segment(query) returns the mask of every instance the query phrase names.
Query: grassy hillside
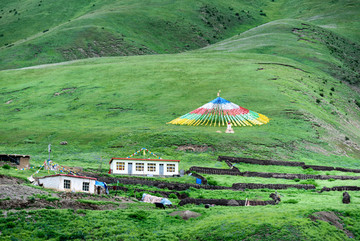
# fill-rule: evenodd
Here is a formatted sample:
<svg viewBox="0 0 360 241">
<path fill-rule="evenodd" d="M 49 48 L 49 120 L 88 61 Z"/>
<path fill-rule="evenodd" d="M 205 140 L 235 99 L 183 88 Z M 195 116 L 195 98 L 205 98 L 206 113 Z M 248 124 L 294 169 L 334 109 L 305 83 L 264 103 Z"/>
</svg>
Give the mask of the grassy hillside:
<svg viewBox="0 0 360 241">
<path fill-rule="evenodd" d="M 125 157 L 145 146 L 163 158 L 180 159 L 180 169 L 188 169 L 192 166 L 227 168 L 227 164 L 214 161 L 218 155 L 237 156 L 264 159 L 303 161 L 307 164 L 359 168 L 360 150 L 359 39 L 359 12 L 356 1 L 332 1 L 328 3 L 318 0 L 286 0 L 241 2 L 235 1 L 212 1 L 211 5 L 204 1 L 148 1 L 146 5 L 136 1 L 77 1 L 73 3 L 23 0 L 12 3 L 1 1 L 0 40 L 4 47 L 0 48 L 0 67 L 4 69 L 70 60 L 74 61 L 22 69 L 0 71 L 0 153 L 30 154 L 32 166 L 40 165 L 47 156 L 47 144 L 52 143 L 52 159 L 57 163 L 69 166 L 81 166 L 88 170 L 101 168 L 102 173 L 106 172 L 111 157 Z M 145 239 L 217 240 L 222 239 L 269 240 L 323 240 L 343 240 L 349 238 L 343 231 L 324 221 L 311 221 L 310 216 L 319 211 L 335 212 L 346 229 L 359 238 L 359 192 L 350 192 L 352 202 L 348 205 L 341 204 L 342 192 L 316 192 L 324 186 L 358 185 L 359 180 L 309 180 L 298 182 L 316 184 L 317 190 L 284 190 L 280 192 L 283 203 L 276 206 L 256 207 L 215 207 L 207 210 L 200 206 L 185 206 L 179 209 L 196 211 L 204 215 L 198 219 L 185 221 L 167 215 L 171 210 L 155 210 L 144 204 L 129 205 L 122 210 L 102 211 L 43 210 L 11 212 L 1 211 L 0 225 L 7 239 L 92 239 L 101 238 L 130 240 Z M 166 123 L 214 99 L 219 89 L 223 98 L 269 117 L 271 122 L 261 126 L 234 128 L 235 134 L 224 134 L 225 128 L 213 127 L 174 126 Z M 263 189 L 238 191 L 188 189 L 189 197 L 265 200 L 274 190 Z M 296 180 L 213 175 L 206 175 L 207 179 L 222 186 L 231 186 L 234 182 L 296 184 Z M 293 167 L 264 166 L 235 164 L 242 171 L 250 171 L 313 174 L 358 175 L 351 173 L 316 171 Z M 0 173 L 24 178 L 32 174 L 34 169 L 23 171 L 1 168 Z M 172 178 L 167 181 L 194 182 L 189 176 L 182 178 Z M 115 56 L 79 60 L 75 59 L 99 56 Z M 187 147 L 196 148 L 200 151 L 185 151 Z M 66 140 L 69 145 L 59 145 Z M 123 195 L 134 196 L 130 192 Z"/>
<path fill-rule="evenodd" d="M 158 151 L 168 157 L 182 155 L 174 149 L 183 145 L 207 145 L 211 147 L 209 154 L 214 155 L 225 153 L 257 157 L 281 159 L 311 156 L 310 148 L 314 153 L 331 154 L 348 154 L 357 157 L 357 144 L 359 140 L 359 131 L 358 106 L 353 102 L 357 97 L 351 88 L 319 70 L 285 58 L 267 55 L 238 53 L 220 54 L 201 53 L 189 54 L 109 58 L 82 61 L 64 65 L 35 69 L 2 71 L 1 104 L 2 113 L 1 120 L 2 152 L 18 152 L 27 150 L 39 154 L 46 150 L 47 143 L 54 143 L 54 154 L 62 158 L 71 153 L 75 154 L 71 158 L 87 160 L 86 152 L 101 153 L 108 158 L 114 155 L 126 155 L 144 146 Z M 222 97 L 247 108 L 269 116 L 271 120 L 269 124 L 258 127 L 236 128 L 234 136 L 216 133 L 222 128 L 212 127 L 194 127 L 167 125 L 169 121 L 198 107 L 214 98 L 218 89 L 222 90 Z M 65 140 L 70 143 L 66 146 L 60 146 L 59 143 Z M 278 65 L 285 64 L 293 67 Z"/>
<path fill-rule="evenodd" d="M 134 1 L 99 1 L 95 0 L 70 2 L 62 0 L 54 2 L 46 0 L 37 1 L 29 0 L 13 1 L 0 1 L 0 68 L 5 69 L 94 57 L 174 53 L 200 48 L 227 38 L 256 26 L 278 19 L 299 19 L 329 30 L 353 42 L 358 42 L 360 38 L 358 33 L 359 23 L 359 15 L 354 1 L 335 1 L 325 4 L 321 1 L 307 0 L 298 1 L 282 0 L 271 1 L 267 0 L 259 0 L 249 3 L 245 1 L 225 1 L 219 0 L 210 2 L 204 1 L 149 1 L 145 3 Z"/>
<path fill-rule="evenodd" d="M 181 52 L 202 47 L 226 38 L 267 21 L 269 17 L 260 15 L 259 9 L 268 1 L 258 0 L 251 3 L 219 0 L 210 2 L 203 1 L 149 1 L 145 3 L 141 1 L 101 1 L 95 0 L 70 2 L 62 0 L 53 3 L 47 0 L 36 1 L 23 0 L 9 3 L 4 1 L 0 4 L 0 65 L 2 69 L 57 62 L 69 60 L 103 56 L 118 56 Z"/>
</svg>

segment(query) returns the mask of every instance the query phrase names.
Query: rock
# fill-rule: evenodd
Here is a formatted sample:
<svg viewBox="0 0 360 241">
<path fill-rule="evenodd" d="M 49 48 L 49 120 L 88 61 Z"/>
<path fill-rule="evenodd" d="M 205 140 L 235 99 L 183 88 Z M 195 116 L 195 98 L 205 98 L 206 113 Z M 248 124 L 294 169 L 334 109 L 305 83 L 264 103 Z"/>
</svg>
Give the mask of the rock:
<svg viewBox="0 0 360 241">
<path fill-rule="evenodd" d="M 187 220 L 191 218 L 197 218 L 195 217 L 201 216 L 201 214 L 187 210 L 185 211 L 176 211 L 169 214 L 171 216 L 177 216 L 177 215 L 184 219 L 185 220 Z"/>
<path fill-rule="evenodd" d="M 343 193 L 343 198 L 342 202 L 345 204 L 349 204 L 350 202 L 350 195 L 346 192 Z"/>
<path fill-rule="evenodd" d="M 233 200 L 229 200 L 227 203 L 228 206 L 239 206 L 239 203 L 235 200 L 231 199 Z"/>
<path fill-rule="evenodd" d="M 281 199 L 279 195 L 275 193 L 271 193 L 269 197 L 273 199 L 277 205 L 281 200 Z"/>
</svg>

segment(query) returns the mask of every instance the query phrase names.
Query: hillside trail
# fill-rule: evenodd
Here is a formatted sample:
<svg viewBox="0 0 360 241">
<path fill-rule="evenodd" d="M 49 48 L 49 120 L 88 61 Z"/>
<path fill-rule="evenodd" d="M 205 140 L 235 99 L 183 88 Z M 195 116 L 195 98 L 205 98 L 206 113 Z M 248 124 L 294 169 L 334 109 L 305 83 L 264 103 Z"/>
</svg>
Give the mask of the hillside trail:
<svg viewBox="0 0 360 241">
<path fill-rule="evenodd" d="M 22 44 L 23 43 L 27 41 L 30 41 L 39 37 L 46 34 L 49 34 L 62 27 L 63 26 L 85 17 L 90 14 L 93 14 L 91 13 L 86 13 L 86 14 L 76 17 L 70 21 L 70 20 L 57 25 L 58 26 L 52 27 L 54 28 L 49 28 L 48 30 L 44 32 L 44 31 L 39 32 L 31 36 L 27 37 L 23 39 L 18 40 L 10 44 L 11 46 L 16 45 Z M 2 50 L 8 47 L 9 45 L 5 46 L 0 47 L 0 50 Z"/>
</svg>

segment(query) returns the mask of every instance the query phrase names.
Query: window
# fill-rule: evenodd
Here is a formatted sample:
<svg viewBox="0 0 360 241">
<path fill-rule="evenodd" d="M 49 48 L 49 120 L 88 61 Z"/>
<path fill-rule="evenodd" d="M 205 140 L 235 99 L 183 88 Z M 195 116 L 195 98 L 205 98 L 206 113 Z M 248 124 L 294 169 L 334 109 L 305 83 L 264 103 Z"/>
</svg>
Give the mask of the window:
<svg viewBox="0 0 360 241">
<path fill-rule="evenodd" d="M 82 189 L 84 191 L 89 191 L 89 182 L 83 182 Z"/>
<path fill-rule="evenodd" d="M 147 167 L 148 172 L 156 172 L 156 163 L 149 163 L 148 162 Z"/>
<path fill-rule="evenodd" d="M 136 171 L 144 171 L 144 163 L 136 163 Z"/>
<path fill-rule="evenodd" d="M 175 164 L 167 164 L 167 172 L 175 172 Z"/>
<path fill-rule="evenodd" d="M 117 162 L 116 165 L 116 170 L 125 170 L 125 162 Z"/>
<path fill-rule="evenodd" d="M 64 189 L 70 189 L 70 185 L 71 181 L 69 180 L 64 180 Z"/>
</svg>

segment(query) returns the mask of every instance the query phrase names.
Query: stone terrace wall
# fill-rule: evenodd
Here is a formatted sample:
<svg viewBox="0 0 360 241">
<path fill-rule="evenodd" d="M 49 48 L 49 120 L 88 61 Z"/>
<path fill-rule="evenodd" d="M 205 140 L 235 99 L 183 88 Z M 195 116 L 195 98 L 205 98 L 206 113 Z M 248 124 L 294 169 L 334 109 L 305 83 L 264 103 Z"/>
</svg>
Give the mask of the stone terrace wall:
<svg viewBox="0 0 360 241">
<path fill-rule="evenodd" d="M 323 187 L 321 190 L 321 192 L 326 191 L 360 191 L 360 187 L 354 186 L 336 186 L 331 188 Z"/>
<path fill-rule="evenodd" d="M 214 168 L 200 167 L 194 166 L 189 169 L 191 171 L 193 171 L 206 174 L 225 175 L 239 175 L 240 172 L 239 171 L 237 168 L 229 169 L 220 169 Z"/>
<path fill-rule="evenodd" d="M 206 174 L 221 175 L 234 175 L 250 177 L 276 178 L 287 179 L 295 179 L 295 178 L 307 180 L 305 179 L 315 179 L 326 180 L 330 179 L 343 180 L 356 180 L 360 179 L 360 176 L 348 176 L 326 175 L 319 175 L 297 174 L 278 173 L 258 172 L 241 172 L 237 169 L 236 168 L 230 169 L 219 169 L 215 168 L 199 167 L 194 166 L 189 169 L 193 171 Z"/>
<path fill-rule="evenodd" d="M 197 204 L 195 205 L 204 204 L 213 204 L 223 206 L 245 206 L 245 200 L 237 200 L 217 199 L 201 199 L 185 198 L 187 199 L 182 199 L 179 204 L 181 206 L 188 204 Z M 260 206 L 269 205 L 275 205 L 275 201 L 274 200 L 264 201 L 255 201 L 249 200 L 248 202 L 250 206 L 255 206 L 262 205 Z M 234 201 L 238 203 L 238 205 L 234 204 Z"/>
<path fill-rule="evenodd" d="M 284 189 L 292 188 L 301 189 L 307 189 L 305 190 L 311 189 L 315 189 L 315 187 L 314 185 L 304 184 L 264 184 L 246 183 L 234 183 L 232 186 L 233 189 L 241 190 L 248 189 L 275 189 L 273 190 Z"/>
<path fill-rule="evenodd" d="M 219 156 L 217 161 L 224 161 L 231 167 L 228 162 L 233 163 L 245 163 L 261 165 L 270 165 L 291 166 L 299 166 L 303 168 L 304 169 L 312 168 L 313 170 L 326 171 L 338 171 L 347 172 L 360 173 L 360 169 L 352 169 L 339 167 L 325 166 L 311 165 L 307 165 L 303 162 L 296 162 L 282 161 L 264 160 L 248 158 L 234 157 L 223 156 Z"/>
<path fill-rule="evenodd" d="M 221 186 L 201 185 L 197 184 L 181 183 L 172 183 L 159 181 L 143 179 L 141 178 L 135 178 L 129 177 L 125 178 L 125 177 L 121 178 L 107 177 L 102 177 L 98 179 L 101 181 L 109 184 L 112 183 L 114 184 L 118 182 L 124 184 L 128 184 L 135 185 L 137 184 L 149 186 L 154 186 L 162 189 L 166 188 L 170 190 L 183 191 L 188 189 L 191 187 L 199 189 L 219 190 L 224 189 L 233 189 L 230 187 Z"/>
<path fill-rule="evenodd" d="M 282 161 L 264 160 L 255 159 L 249 158 L 233 157 L 223 156 L 219 156 L 218 159 L 218 161 L 228 161 L 234 163 L 245 163 L 263 165 L 271 165 L 290 166 L 302 166 L 306 164 L 303 162 L 296 162 Z"/>
</svg>

